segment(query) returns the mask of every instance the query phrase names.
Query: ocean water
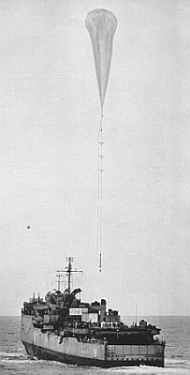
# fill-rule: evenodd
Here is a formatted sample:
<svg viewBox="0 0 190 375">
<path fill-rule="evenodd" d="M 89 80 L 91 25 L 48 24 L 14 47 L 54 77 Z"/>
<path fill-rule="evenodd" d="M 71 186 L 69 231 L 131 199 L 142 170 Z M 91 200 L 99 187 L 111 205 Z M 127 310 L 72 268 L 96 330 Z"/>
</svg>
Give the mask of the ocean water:
<svg viewBox="0 0 190 375">
<path fill-rule="evenodd" d="M 92 367 L 82 367 L 62 364 L 57 362 L 32 359 L 28 358 L 24 348 L 20 340 L 20 317 L 0 317 L 0 375 L 58 375 L 126 375 L 134 374 L 153 375 L 161 375 L 165 374 L 176 375 L 190 375 L 190 317 L 176 316 L 165 316 L 163 317 L 147 317 L 147 321 L 158 326 L 162 329 L 160 337 L 166 341 L 165 362 L 165 368 L 148 367 L 144 366 L 136 367 L 124 367 L 108 369 L 103 369 Z M 126 317 L 126 321 L 133 321 Z"/>
</svg>

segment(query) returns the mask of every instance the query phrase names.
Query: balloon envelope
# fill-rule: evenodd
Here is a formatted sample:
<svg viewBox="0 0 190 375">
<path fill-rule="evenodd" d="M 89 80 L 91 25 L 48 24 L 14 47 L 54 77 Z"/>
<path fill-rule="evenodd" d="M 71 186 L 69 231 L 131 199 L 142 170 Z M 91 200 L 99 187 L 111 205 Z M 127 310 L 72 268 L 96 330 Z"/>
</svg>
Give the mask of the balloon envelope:
<svg viewBox="0 0 190 375">
<path fill-rule="evenodd" d="M 103 110 L 104 101 L 108 82 L 111 61 L 113 40 L 114 35 L 117 25 L 117 19 L 113 13 L 104 9 L 96 9 L 89 12 L 86 18 L 86 27 L 89 32 L 91 38 L 93 49 L 95 64 L 97 79 L 98 83 L 101 106 Z"/>
</svg>

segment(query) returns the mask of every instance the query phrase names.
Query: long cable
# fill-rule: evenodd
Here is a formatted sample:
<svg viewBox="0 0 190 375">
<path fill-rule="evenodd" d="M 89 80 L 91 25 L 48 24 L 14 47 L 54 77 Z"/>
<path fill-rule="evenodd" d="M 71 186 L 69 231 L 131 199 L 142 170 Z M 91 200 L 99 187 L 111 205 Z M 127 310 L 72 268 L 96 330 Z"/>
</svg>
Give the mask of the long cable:
<svg viewBox="0 0 190 375">
<path fill-rule="evenodd" d="M 99 270 L 101 273 L 102 265 L 102 232 L 103 212 L 103 143 L 104 145 L 103 138 L 103 129 L 102 125 L 103 121 L 103 110 L 101 107 L 101 113 L 100 126 L 98 136 L 98 239 L 99 259 Z"/>
</svg>

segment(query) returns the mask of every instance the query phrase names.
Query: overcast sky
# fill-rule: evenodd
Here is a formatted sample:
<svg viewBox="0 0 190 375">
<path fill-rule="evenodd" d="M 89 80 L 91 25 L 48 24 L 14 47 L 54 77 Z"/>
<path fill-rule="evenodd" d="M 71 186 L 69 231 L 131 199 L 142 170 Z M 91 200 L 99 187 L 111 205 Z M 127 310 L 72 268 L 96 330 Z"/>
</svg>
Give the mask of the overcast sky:
<svg viewBox="0 0 190 375">
<path fill-rule="evenodd" d="M 0 217 L 1 260 L 0 315 L 19 315 L 24 300 L 28 300 L 36 292 L 44 296 L 47 291 L 56 287 L 56 270 L 65 267 L 67 256 L 74 256 L 73 267 L 84 271 L 73 278 L 73 286 L 83 288 L 81 298 L 85 301 L 106 298 L 110 307 L 117 309 L 123 314 L 134 315 L 137 304 L 139 315 L 190 314 L 190 69 L 190 3 L 186 0 L 41 0 L 15 1 L 1 0 L 0 5 L 0 183 L 1 202 Z M 98 135 L 100 116 L 100 103 L 91 43 L 85 24 L 86 14 L 95 8 L 104 8 L 113 12 L 118 19 L 118 26 L 115 34 L 111 68 L 104 108 L 103 209 L 102 272 L 98 271 L 97 226 L 98 188 Z"/>
</svg>

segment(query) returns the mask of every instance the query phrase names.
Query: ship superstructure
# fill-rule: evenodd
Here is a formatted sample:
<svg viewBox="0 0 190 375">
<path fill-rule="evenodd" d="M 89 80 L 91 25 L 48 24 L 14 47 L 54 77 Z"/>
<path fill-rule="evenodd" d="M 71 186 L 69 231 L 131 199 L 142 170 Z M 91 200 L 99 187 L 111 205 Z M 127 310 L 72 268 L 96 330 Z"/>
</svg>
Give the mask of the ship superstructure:
<svg viewBox="0 0 190 375">
<path fill-rule="evenodd" d="M 82 291 L 78 288 L 71 292 L 70 287 L 70 277 L 72 270 L 70 257 L 67 270 L 68 278 L 68 287 L 63 293 L 59 290 L 48 292 L 44 301 L 42 298 L 33 296 L 29 302 L 24 302 L 21 315 L 21 338 L 28 354 L 40 358 L 85 365 L 92 365 L 104 367 L 141 365 L 140 364 L 164 367 L 164 353 L 165 343 L 157 339 L 161 329 L 149 324 L 143 320 L 129 327 L 124 324 L 121 320 L 117 310 L 107 309 L 107 304 L 105 299 L 88 303 L 83 302 L 76 296 Z"/>
</svg>

